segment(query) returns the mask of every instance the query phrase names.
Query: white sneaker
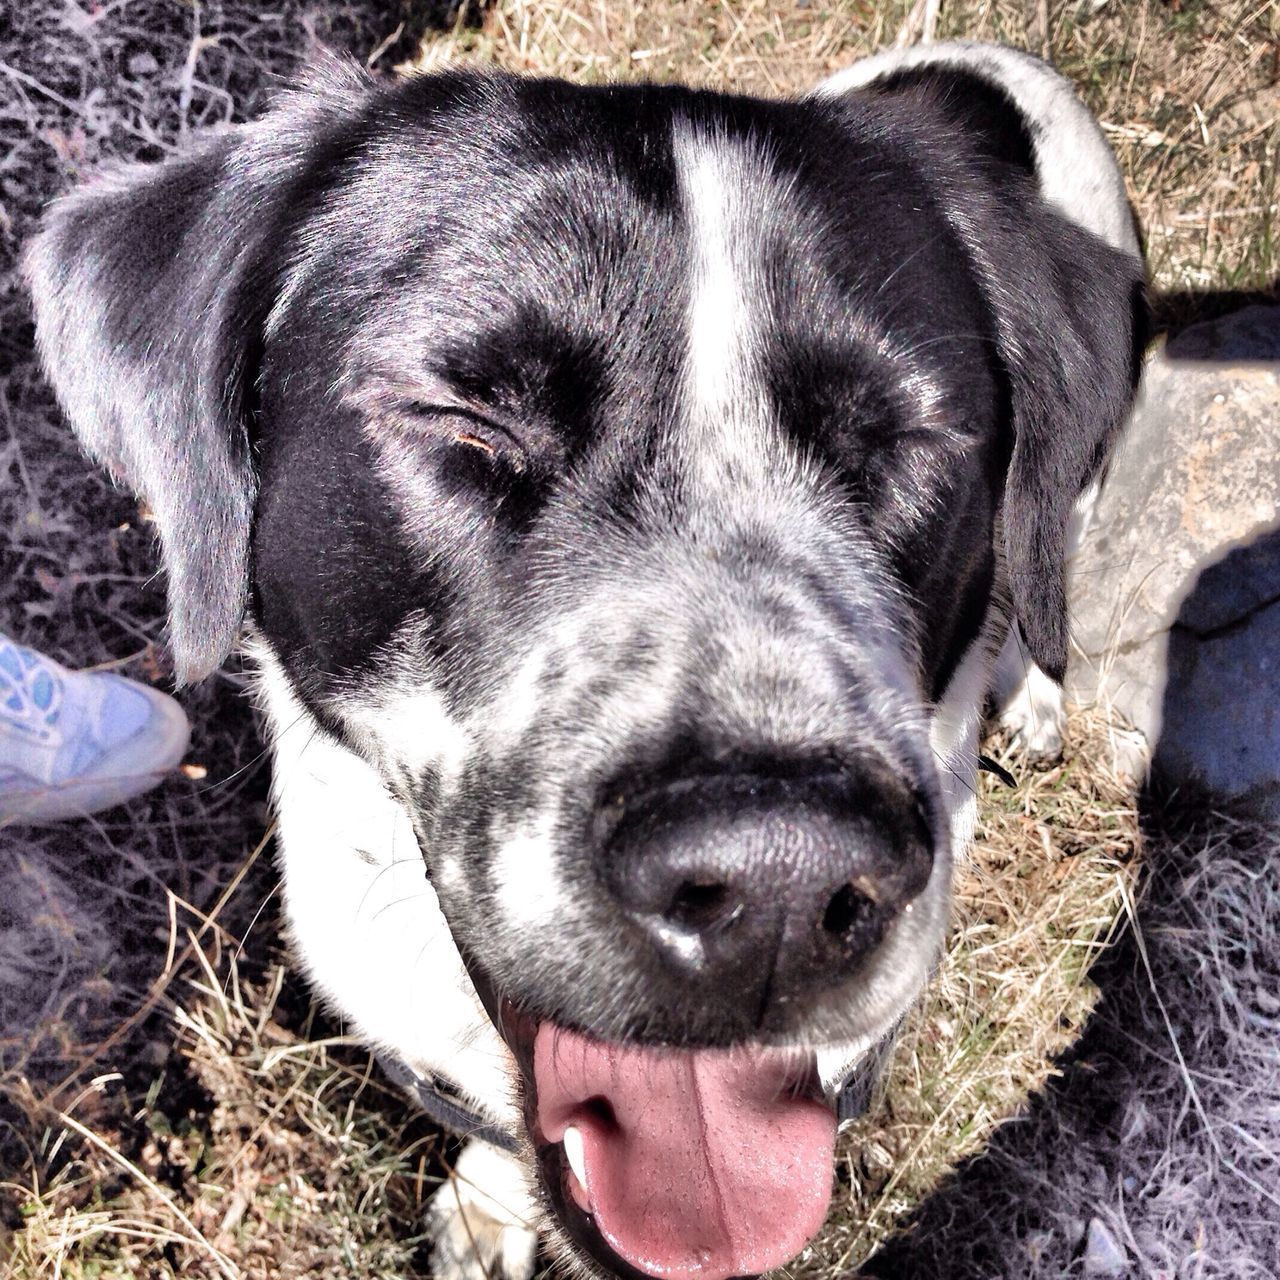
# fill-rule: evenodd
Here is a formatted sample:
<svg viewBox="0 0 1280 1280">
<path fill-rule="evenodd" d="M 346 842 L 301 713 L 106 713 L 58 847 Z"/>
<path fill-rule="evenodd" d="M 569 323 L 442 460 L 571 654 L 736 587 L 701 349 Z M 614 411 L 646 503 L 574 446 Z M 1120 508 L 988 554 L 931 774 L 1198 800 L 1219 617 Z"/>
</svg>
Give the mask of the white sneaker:
<svg viewBox="0 0 1280 1280">
<path fill-rule="evenodd" d="M 178 764 L 188 745 L 190 730 L 185 713 L 173 699 L 155 689 L 108 672 L 70 672 L 53 661 L 0 635 L 0 822 L 44 823 L 81 816 L 118 805 L 154 787 Z"/>
</svg>

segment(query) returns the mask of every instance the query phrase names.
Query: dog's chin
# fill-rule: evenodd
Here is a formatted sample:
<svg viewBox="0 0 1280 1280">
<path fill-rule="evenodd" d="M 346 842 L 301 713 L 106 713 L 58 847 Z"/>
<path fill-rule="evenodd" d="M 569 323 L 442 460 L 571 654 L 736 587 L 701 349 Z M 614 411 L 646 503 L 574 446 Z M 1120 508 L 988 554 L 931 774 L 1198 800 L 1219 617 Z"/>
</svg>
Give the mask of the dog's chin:
<svg viewBox="0 0 1280 1280">
<path fill-rule="evenodd" d="M 497 1020 L 520 1066 L 524 1087 L 524 1121 L 545 1198 L 569 1252 L 612 1276 L 710 1280 L 758 1274 L 793 1259 L 822 1225 L 830 1198 L 837 1119 L 834 1102 L 823 1089 L 815 1052 L 757 1046 L 686 1048 L 608 1042 L 550 1022 L 537 1022 L 504 1000 Z"/>
</svg>

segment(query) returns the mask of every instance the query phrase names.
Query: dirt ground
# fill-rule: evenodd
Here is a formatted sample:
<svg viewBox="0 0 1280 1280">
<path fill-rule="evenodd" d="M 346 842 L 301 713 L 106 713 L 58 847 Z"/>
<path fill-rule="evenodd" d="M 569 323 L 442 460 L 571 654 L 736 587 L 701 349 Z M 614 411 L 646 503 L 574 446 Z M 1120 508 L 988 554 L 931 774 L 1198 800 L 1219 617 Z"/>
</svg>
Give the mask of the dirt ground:
<svg viewBox="0 0 1280 1280">
<path fill-rule="evenodd" d="M 1280 107 L 1280 5 L 1262 0 L 944 0 L 940 7 L 908 0 L 510 1 L 459 15 L 454 5 L 159 0 L 0 0 L 0 588 L 0 628 L 74 666 L 108 666 L 164 684 L 163 597 L 148 518 L 77 452 L 34 362 L 30 311 L 14 265 L 42 205 L 106 159 L 162 159 L 196 129 L 250 117 L 320 41 L 385 72 L 470 58 L 585 78 L 649 75 L 762 92 L 793 91 L 878 44 L 929 34 L 1000 38 L 1046 51 L 1080 86 L 1121 156 L 1144 227 L 1162 322 L 1174 326 L 1256 296 L 1276 300 L 1275 214 Z M 1280 837 L 1197 801 L 1128 795 L 1105 776 L 1106 726 L 1078 717 L 1074 751 L 1059 771 L 984 791 L 984 860 L 958 939 L 1001 924 L 1007 939 L 1056 891 L 1063 905 L 1003 967 L 986 971 L 961 941 L 938 998 L 989 1011 L 955 1030 L 945 1003 L 929 1006 L 932 1050 L 953 1062 L 927 1114 L 902 1105 L 858 1151 L 846 1149 L 839 1211 L 796 1275 L 967 1280 L 1099 1274 L 1232 1280 L 1280 1275 Z M 0 1267 L 13 1277 L 429 1275 L 421 1210 L 453 1151 L 402 1103 L 340 1027 L 309 1005 L 282 952 L 269 845 L 268 774 L 240 670 L 233 665 L 183 697 L 196 730 L 185 771 L 131 807 L 44 832 L 0 828 Z M 1088 1015 L 1079 940 L 1085 936 L 1101 1000 L 1078 1041 L 1051 1067 Z M 903 1218 L 907 1227 L 864 1263 L 869 1246 Z M 960 1170 L 920 1205 L 922 1193 L 956 1160 Z M 1021 1118 L 988 1131 L 1038 1085 Z M 1090 894 L 1106 911 L 1074 914 Z M 1005 1057 L 1009 1040 L 1032 1050 Z"/>
</svg>

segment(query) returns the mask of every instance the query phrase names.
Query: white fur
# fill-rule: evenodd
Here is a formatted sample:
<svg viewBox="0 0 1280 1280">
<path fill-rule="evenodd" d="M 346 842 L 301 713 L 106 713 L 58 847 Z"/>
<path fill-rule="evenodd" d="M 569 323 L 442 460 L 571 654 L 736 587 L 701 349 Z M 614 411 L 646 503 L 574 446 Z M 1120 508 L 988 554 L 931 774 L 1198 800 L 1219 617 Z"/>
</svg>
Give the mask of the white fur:
<svg viewBox="0 0 1280 1280">
<path fill-rule="evenodd" d="M 1061 686 L 1044 673 L 1026 652 L 1017 625 L 1011 627 L 994 669 L 991 686 L 998 710 L 998 723 L 1015 747 L 1022 749 L 1032 761 L 1056 761 L 1061 755 L 1065 739 L 1067 712 L 1064 692 Z M 1068 572 L 1088 530 L 1100 491 L 1100 483 L 1096 482 L 1086 489 L 1075 505 L 1067 536 Z"/>
<path fill-rule="evenodd" d="M 435 1242 L 434 1260 L 436 1280 L 529 1280 L 534 1268 L 538 1238 L 536 1226 L 538 1214 L 527 1173 L 518 1158 L 476 1141 L 465 1146 L 448 1180 L 434 1195 L 427 1214 Z"/>
<path fill-rule="evenodd" d="M 258 699 L 268 719 L 275 758 L 274 791 L 286 915 L 294 953 L 318 992 L 371 1043 L 390 1049 L 422 1075 L 438 1071 L 461 1085 L 471 1100 L 500 1125 L 514 1126 L 520 1117 L 513 1095 L 514 1067 L 508 1049 L 486 1015 L 463 966 L 427 876 L 416 838 L 404 809 L 391 798 L 371 766 L 324 731 L 295 697 L 275 658 L 262 645 L 252 647 L 259 670 Z"/>
<path fill-rule="evenodd" d="M 953 860 L 964 858 L 972 842 L 977 812 L 978 745 L 983 700 L 991 678 L 993 636 L 1001 623 L 994 609 L 958 665 L 930 719 L 929 735 L 951 834 Z M 857 1041 L 823 1047 L 816 1053 L 819 1075 L 827 1091 L 834 1091 L 892 1027 L 887 1025 L 876 1035 L 868 1035 Z M 939 957 L 927 957 L 930 964 Z M 922 983 L 927 971 L 927 966 L 921 975 Z"/>
<path fill-rule="evenodd" d="M 1045 674 L 1025 652 L 1020 633 L 1015 625 L 1011 630 L 997 662 L 992 685 L 999 711 L 997 721 L 1012 743 L 1034 761 L 1053 761 L 1061 756 L 1065 737 L 1066 709 L 1062 687 Z"/>
<path fill-rule="evenodd" d="M 373 759 L 386 754 L 379 762 L 390 775 L 398 768 L 416 776 L 429 767 L 439 773 L 442 786 L 448 786 L 457 776 L 470 749 L 470 737 L 461 724 L 448 713 L 442 693 L 420 678 L 392 679 L 379 687 L 370 700 L 345 700 L 338 713 Z"/>
<path fill-rule="evenodd" d="M 957 858 L 964 855 L 972 841 L 976 816 L 977 794 L 978 744 L 983 702 L 991 676 L 993 643 L 992 634 L 997 622 L 994 610 L 960 662 L 933 714 L 930 726 L 930 744 L 935 756 L 943 799 L 950 823 L 953 849 Z"/>
<path fill-rule="evenodd" d="M 502 750 L 514 748 L 535 723 L 541 710 L 540 697 L 540 685 L 551 651 L 550 646 L 544 644 L 530 651 L 520 662 L 513 677 L 504 687 L 502 698 L 495 708 L 486 708 L 487 721 L 486 737 Z"/>
<path fill-rule="evenodd" d="M 698 447 L 689 453 L 712 483 L 730 467 L 731 460 L 759 448 L 768 423 L 765 396 L 754 362 L 758 322 L 751 308 L 753 252 L 757 242 L 752 233 L 752 202 L 761 203 L 774 184 L 766 163 L 742 144 L 685 130 L 677 132 L 674 146 L 678 178 L 689 220 L 693 265 L 693 277 L 688 325 L 687 379 Z"/>
<path fill-rule="evenodd" d="M 540 814 L 537 822 L 497 843 L 495 857 L 496 877 L 502 885 L 502 904 L 504 915 L 521 926 L 545 925 L 552 921 L 564 900 L 555 854 L 554 832 L 556 814 Z"/>
</svg>

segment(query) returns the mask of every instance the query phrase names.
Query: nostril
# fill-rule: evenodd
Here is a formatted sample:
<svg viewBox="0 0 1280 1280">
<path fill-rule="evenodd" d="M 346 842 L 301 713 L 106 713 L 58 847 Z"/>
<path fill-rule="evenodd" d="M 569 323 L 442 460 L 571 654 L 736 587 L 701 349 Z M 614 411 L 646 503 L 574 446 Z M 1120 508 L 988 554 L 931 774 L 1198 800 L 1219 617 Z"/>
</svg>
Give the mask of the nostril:
<svg viewBox="0 0 1280 1280">
<path fill-rule="evenodd" d="M 733 908 L 728 887 L 721 882 L 686 880 L 679 885 L 667 915 L 670 921 L 687 929 L 699 931 L 706 929 L 732 914 Z"/>
<path fill-rule="evenodd" d="M 838 939 L 843 939 L 856 931 L 860 925 L 871 922 L 879 914 L 876 904 L 871 896 L 856 889 L 852 883 L 845 883 L 832 896 L 828 902 L 822 918 L 822 930 Z"/>
</svg>

